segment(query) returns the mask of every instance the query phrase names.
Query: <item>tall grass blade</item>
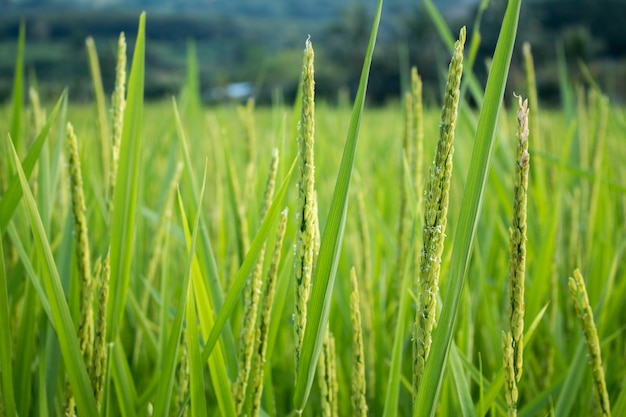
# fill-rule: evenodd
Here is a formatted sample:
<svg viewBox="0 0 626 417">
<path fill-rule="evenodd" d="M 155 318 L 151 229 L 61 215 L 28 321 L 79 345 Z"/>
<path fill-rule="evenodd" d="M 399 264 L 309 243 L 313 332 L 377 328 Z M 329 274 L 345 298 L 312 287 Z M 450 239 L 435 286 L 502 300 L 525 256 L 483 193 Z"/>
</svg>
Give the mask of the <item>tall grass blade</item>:
<svg viewBox="0 0 626 417">
<path fill-rule="evenodd" d="M 144 78 L 145 32 L 145 12 L 141 14 L 129 82 L 127 104 L 124 115 L 124 123 L 119 158 L 118 177 L 124 179 L 115 187 L 114 206 L 114 211 L 112 215 L 110 256 L 111 262 L 110 295 L 107 313 L 107 341 L 115 341 L 125 309 L 126 295 L 129 287 L 131 262 L 133 255 L 133 246 L 136 210 L 137 191 L 140 163 L 142 132 Z"/>
<path fill-rule="evenodd" d="M 225 349 L 219 342 L 208 359 L 209 365 L 209 369 L 219 408 L 223 416 L 236 416 L 235 405 L 230 387 L 230 380 L 228 376 L 226 358 L 224 354 Z M 202 336 L 208 337 L 214 325 L 214 309 L 211 304 L 208 292 L 201 273 L 197 255 L 194 254 L 192 262 L 192 283 L 194 301 L 194 305 L 197 306 L 197 320 L 194 312 L 194 323 L 199 320 Z M 183 228 L 188 249 L 191 249 L 191 233 L 188 226 L 186 214 L 182 213 L 183 223 Z M 197 365 L 201 371 L 204 364 L 199 355 Z M 194 372 L 193 365 L 190 361 L 190 373 Z M 194 395 L 193 386 L 190 395 Z M 199 342 L 200 339 L 197 336 L 195 340 Z M 189 354 L 192 353 L 190 348 Z"/>
<path fill-rule="evenodd" d="M 83 361 L 69 309 L 50 247 L 37 208 L 35 200 L 29 188 L 28 181 L 22 168 L 15 149 L 9 141 L 11 147 L 24 198 L 25 208 L 29 218 L 36 247 L 38 257 L 41 261 L 41 272 L 47 299 L 50 305 L 54 326 L 57 333 L 63 357 L 78 411 L 82 415 L 97 416 L 96 404 L 85 364 Z"/>
<path fill-rule="evenodd" d="M 205 224 L 203 218 L 201 218 L 200 229 L 200 245 L 196 254 L 202 274 L 208 285 L 211 304 L 216 312 L 221 310 L 224 303 L 224 296 L 219 277 L 218 269 L 210 239 L 208 233 L 208 229 Z M 172 100 L 181 154 L 185 164 L 184 174 L 186 174 L 186 179 L 191 185 L 192 190 L 193 204 L 190 208 L 192 211 L 198 204 L 199 189 L 195 177 L 188 143 L 175 99 Z M 230 326 L 225 326 L 223 331 L 224 351 L 228 367 L 229 375 L 234 378 L 237 371 L 237 361 L 235 345 L 233 334 Z M 202 305 L 198 303 L 199 311 L 202 312 Z M 196 216 L 194 212 L 190 211 L 190 217 Z"/>
<path fill-rule="evenodd" d="M 306 405 L 313 381 L 327 325 L 333 289 L 345 225 L 349 190 L 355 156 L 361 117 L 364 105 L 369 73 L 378 31 L 382 10 L 383 0 L 379 0 L 370 36 L 368 47 L 363 65 L 359 86 L 353 109 L 350 125 L 326 225 L 321 241 L 320 250 L 313 278 L 313 286 L 307 316 L 307 325 L 305 331 L 295 388 L 294 405 L 297 412 L 301 412 Z"/>
<path fill-rule="evenodd" d="M 186 269 L 181 284 L 181 290 L 178 302 L 176 308 L 176 313 L 170 334 L 166 350 L 164 353 L 164 363 L 161 373 L 154 411 L 154 416 L 164 416 L 169 414 L 169 409 L 175 378 L 175 374 L 176 362 L 178 357 L 179 343 L 183 327 L 183 319 L 188 298 L 187 294 L 188 288 L 192 275 L 192 269 L 197 238 L 201 211 L 201 203 L 203 198 L 206 180 L 206 171 L 200 195 L 200 205 L 197 210 L 192 233 L 191 244 L 186 262 Z M 179 206 L 183 222 L 185 219 L 185 211 L 181 196 L 179 192 L 178 196 Z"/>
<path fill-rule="evenodd" d="M 197 326 L 196 309 L 193 286 L 188 286 L 187 297 L 186 322 L 186 341 L 189 354 L 190 387 L 191 409 L 191 417 L 206 417 L 207 406 L 206 402 L 202 363 L 199 345 L 199 338 Z"/>
<path fill-rule="evenodd" d="M 65 90 L 57 102 L 48 119 L 22 163 L 23 170 L 27 179 L 29 178 L 38 160 L 50 129 L 55 120 L 59 110 L 63 104 L 67 102 L 67 90 Z M 0 233 L 3 235 L 7 228 L 13 214 L 22 196 L 22 190 L 18 178 L 16 177 L 9 183 L 9 187 L 3 195 L 0 201 Z"/>
<path fill-rule="evenodd" d="M 22 119 L 24 100 L 24 60 L 25 38 L 25 24 L 23 20 L 19 25 L 18 45 L 13 82 L 13 89 L 11 107 L 11 118 L 9 132 L 12 138 L 15 148 L 19 150 L 19 145 L 22 133 Z"/>
<path fill-rule="evenodd" d="M 293 172 L 296 164 L 296 160 L 294 160 L 264 219 L 263 220 L 255 237 L 251 244 L 250 249 L 237 273 L 233 279 L 231 286 L 223 305 L 216 318 L 215 323 L 207 340 L 202 355 L 202 363 L 207 361 L 225 325 L 232 313 L 240 296 L 252 269 L 255 266 L 257 257 L 267 238 L 272 225 L 279 215 L 279 211 L 286 193 Z"/>
<path fill-rule="evenodd" d="M 11 337 L 9 302 L 7 290 L 7 279 L 4 260 L 2 240 L 0 237 L 0 369 L 2 370 L 0 382 L 0 393 L 2 393 L 4 411 L 8 417 L 17 416 L 17 410 L 14 393 L 13 384 Z"/>
<path fill-rule="evenodd" d="M 95 102 L 96 106 L 98 126 L 100 137 L 102 170 L 105 186 L 108 186 L 110 168 L 109 168 L 111 156 L 111 142 L 109 134 L 109 129 L 106 104 L 98 55 L 94 39 L 91 37 L 86 38 L 86 45 L 88 56 L 90 70 L 95 97 Z"/>
<path fill-rule="evenodd" d="M 494 143 L 496 126 L 498 119 L 501 101 L 503 97 L 516 35 L 521 4 L 521 0 L 511 0 L 508 5 L 503 22 L 485 92 L 485 99 L 481 110 L 469 172 L 462 200 L 452 253 L 448 286 L 438 326 L 435 332 L 430 356 L 425 368 L 422 386 L 418 393 L 414 408 L 413 416 L 434 416 L 436 409 L 450 347 L 456 314 L 471 253 L 472 245 L 475 234 Z"/>
</svg>

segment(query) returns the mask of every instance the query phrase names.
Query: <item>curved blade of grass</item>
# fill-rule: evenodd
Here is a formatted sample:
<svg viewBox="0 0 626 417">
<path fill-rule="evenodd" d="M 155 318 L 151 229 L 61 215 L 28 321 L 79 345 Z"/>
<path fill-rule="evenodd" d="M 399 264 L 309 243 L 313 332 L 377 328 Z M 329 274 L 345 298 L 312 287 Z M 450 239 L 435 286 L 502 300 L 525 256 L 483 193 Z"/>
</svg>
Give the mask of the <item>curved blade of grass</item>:
<svg viewBox="0 0 626 417">
<path fill-rule="evenodd" d="M 211 355 L 208 360 L 210 374 L 213 384 L 219 408 L 221 412 L 222 416 L 236 416 L 236 410 L 230 386 L 231 386 L 227 371 L 226 360 L 221 343 L 217 343 Z M 199 321 L 203 336 L 207 337 L 214 325 L 214 310 L 210 303 L 210 298 L 203 280 L 200 269 L 197 255 L 194 254 L 192 265 L 192 281 L 194 304 L 197 308 Z M 191 248 L 191 236 L 185 214 L 183 212 L 183 226 L 187 247 Z M 197 366 L 197 370 L 201 371 L 204 363 L 199 355 Z M 197 322 L 196 321 L 195 309 L 193 323 Z M 196 331 L 196 343 L 199 341 Z M 191 391 L 189 395 L 193 395 L 193 387 Z M 190 372 L 192 368 L 192 364 L 190 361 Z"/>
<path fill-rule="evenodd" d="M 435 414 L 437 404 L 450 347 L 456 314 L 471 253 L 472 245 L 475 234 L 495 137 L 495 132 L 515 41 L 521 4 L 521 0 L 510 0 L 505 14 L 485 92 L 485 99 L 481 110 L 468 177 L 463 195 L 451 258 L 450 271 L 447 293 L 444 302 L 438 326 L 435 332 L 430 357 L 426 363 L 423 380 L 414 407 L 414 416 L 431 416 Z"/>
<path fill-rule="evenodd" d="M 186 321 L 187 325 L 186 330 L 187 347 L 189 354 L 190 387 L 191 409 L 191 417 L 206 417 L 207 404 L 204 392 L 205 388 L 204 384 L 203 371 L 199 346 L 199 340 L 196 315 L 196 308 L 193 291 L 193 286 L 189 286 L 187 294 L 187 308 Z"/>
<path fill-rule="evenodd" d="M 114 206 L 111 223 L 110 262 L 111 266 L 110 289 L 111 298 L 108 303 L 107 316 L 107 338 L 109 342 L 116 339 L 119 328 L 125 308 L 126 295 L 129 287 L 131 260 L 132 261 L 138 178 L 139 174 L 142 131 L 144 78 L 145 32 L 145 11 L 140 17 L 138 30 L 129 82 L 127 102 L 124 115 L 124 122 L 119 155 L 118 178 L 124 179 L 115 187 Z"/>
<path fill-rule="evenodd" d="M 315 375 L 315 371 L 326 330 L 335 278 L 345 226 L 349 191 L 357 144 L 362 111 L 364 106 L 370 68 L 378 31 L 382 10 L 383 0 L 379 0 L 371 32 L 348 132 L 326 226 L 321 241 L 319 255 L 312 280 L 313 286 L 307 314 L 307 325 L 305 331 L 300 362 L 296 379 L 294 405 L 297 412 L 301 412 L 305 407 Z"/>
<path fill-rule="evenodd" d="M 411 286 L 413 278 L 409 272 L 409 267 L 413 261 L 414 248 L 415 242 L 415 232 L 411 236 L 410 246 L 407 250 L 408 255 L 405 262 L 401 287 L 401 295 L 393 342 L 391 362 L 384 405 L 383 417 L 395 417 L 398 413 L 398 402 L 400 390 L 400 384 L 402 377 L 403 348 L 406 337 L 408 313 L 412 303 L 411 290 Z M 418 205 L 415 193 L 410 190 L 415 190 L 410 168 L 406 153 L 402 153 L 405 190 L 408 198 L 410 212 L 413 219 L 417 219 Z M 419 230 L 413 226 L 412 231 Z"/>
<path fill-rule="evenodd" d="M 176 313 L 170 334 L 167 348 L 164 354 L 164 360 L 156 400 L 154 411 L 154 416 L 164 416 L 169 414 L 170 403 L 175 379 L 176 361 L 178 357 L 179 342 L 183 326 L 183 317 L 186 307 L 188 286 L 192 275 L 192 269 L 197 238 L 201 211 L 201 203 L 203 198 L 206 180 L 206 169 L 199 200 L 199 205 L 196 211 L 191 241 L 185 271 L 181 285 L 181 290 L 178 303 L 176 309 Z M 178 196 L 179 207 L 183 221 L 185 221 L 185 210 L 182 198 L 179 191 Z"/>
<path fill-rule="evenodd" d="M 65 90 L 57 102 L 48 119 L 22 163 L 23 170 L 27 179 L 29 178 L 36 164 L 51 127 L 56 118 L 57 114 L 63 103 L 65 103 L 67 98 L 67 90 Z M 22 195 L 22 189 L 19 180 L 16 176 L 10 183 L 8 188 L 0 201 L 0 226 L 1 234 L 3 235 L 20 200 Z"/>
<path fill-rule="evenodd" d="M 461 97 L 463 97 L 465 89 L 468 88 L 479 106 L 482 106 L 484 96 L 481 86 L 472 70 L 475 58 L 481 39 L 479 28 L 482 14 L 488 3 L 486 0 L 482 0 L 479 6 L 478 14 L 473 27 L 471 44 L 469 48 L 469 57 L 463 69 L 464 84 L 462 87 L 462 92 Z M 451 54 L 454 54 L 454 49 L 455 39 L 444 17 L 437 8 L 432 0 L 424 0 L 424 6 L 444 43 Z"/>
<path fill-rule="evenodd" d="M 7 280 L 4 262 L 2 239 L 0 237 L 0 369 L 2 369 L 0 384 L 3 401 L 4 411 L 7 416 L 17 416 L 17 409 L 15 401 L 13 386 L 13 377 L 11 355 L 11 333 L 10 322 L 9 301 L 7 291 Z"/>
<path fill-rule="evenodd" d="M 465 374 L 458 350 L 455 344 L 452 342 L 450 354 L 450 370 L 452 371 L 453 381 L 457 394 L 463 417 L 476 417 L 477 415 L 475 411 L 469 387 L 469 383 Z"/>
<path fill-rule="evenodd" d="M 412 304 L 411 289 L 411 285 L 413 281 L 413 276 L 409 273 L 409 267 L 413 261 L 414 245 L 414 234 L 411 238 L 411 243 L 405 263 L 401 289 L 401 296 L 393 342 L 391 363 L 384 406 L 383 417 L 394 417 L 398 415 L 398 402 L 400 390 L 400 384 L 402 376 L 403 346 L 407 335 L 407 321 L 409 310 Z"/>
<path fill-rule="evenodd" d="M 263 245 L 269 234 L 270 229 L 272 225 L 278 217 L 286 191 L 296 164 L 297 160 L 294 160 L 263 221 L 240 268 L 234 278 L 223 305 L 217 316 L 213 327 L 205 344 L 202 355 L 202 363 L 207 361 L 225 325 L 233 311 L 245 285 L 250 273 L 256 262 L 259 253 Z"/>
<path fill-rule="evenodd" d="M 218 269 L 210 239 L 208 234 L 208 230 L 202 218 L 201 217 L 200 230 L 200 246 L 196 254 L 202 275 L 207 283 L 211 300 L 211 304 L 215 311 L 220 311 L 224 303 L 223 291 L 221 285 L 219 277 Z M 188 144 L 181 120 L 176 101 L 174 98 L 172 101 L 181 153 L 185 164 L 185 171 L 187 182 L 191 185 L 193 201 L 192 209 L 197 206 L 199 190 L 194 172 Z M 223 332 L 224 352 L 230 377 L 235 377 L 237 370 L 237 362 L 234 338 L 230 326 L 225 326 Z M 202 315 L 202 306 L 199 302 L 198 306 Z M 194 216 L 193 211 L 190 211 L 190 217 Z"/>
<path fill-rule="evenodd" d="M 18 46 L 13 83 L 12 108 L 11 114 L 10 129 L 9 131 L 16 149 L 19 149 L 19 143 L 21 139 L 22 125 L 22 118 L 24 99 L 24 59 L 25 37 L 25 22 L 22 20 L 19 27 Z"/>
<path fill-rule="evenodd" d="M 100 66 L 98 55 L 94 39 L 90 36 L 85 40 L 90 70 L 95 97 L 95 101 L 97 116 L 97 124 L 100 136 L 101 152 L 101 165 L 105 186 L 108 187 L 110 168 L 111 140 L 109 134 L 108 117 Z"/>
<path fill-rule="evenodd" d="M 41 271 L 42 279 L 52 315 L 54 327 L 57 333 L 71 388 L 76 401 L 76 405 L 80 415 L 97 416 L 96 404 L 84 361 L 81 354 L 75 329 L 61 284 L 52 253 L 37 208 L 35 200 L 30 189 L 15 149 L 10 141 L 9 141 L 23 193 L 25 208 L 29 218 L 38 257 L 41 261 Z"/>
<path fill-rule="evenodd" d="M 123 349 L 122 342 L 119 337 L 110 352 L 109 360 L 114 381 L 115 389 L 117 396 L 120 413 L 123 417 L 134 417 L 137 415 L 135 410 L 136 406 L 137 392 L 133 381 L 133 377 Z"/>
<path fill-rule="evenodd" d="M 40 300 L 41 304 L 49 319 L 52 323 L 53 318 L 44 288 L 41 284 L 39 277 L 33 266 L 29 255 L 23 245 L 14 224 L 12 222 L 9 226 L 8 235 L 10 238 L 28 277 Z"/>
</svg>

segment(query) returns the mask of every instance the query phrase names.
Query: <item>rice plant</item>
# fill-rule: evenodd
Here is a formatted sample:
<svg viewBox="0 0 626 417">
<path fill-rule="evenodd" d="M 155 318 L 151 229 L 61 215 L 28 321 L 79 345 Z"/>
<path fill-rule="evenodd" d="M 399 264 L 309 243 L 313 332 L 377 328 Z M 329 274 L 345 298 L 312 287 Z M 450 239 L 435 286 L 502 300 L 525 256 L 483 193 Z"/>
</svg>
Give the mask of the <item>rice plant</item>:
<svg viewBox="0 0 626 417">
<path fill-rule="evenodd" d="M 19 30 L 12 100 L 0 113 L 0 416 L 204 416 L 209 415 L 296 416 L 387 416 L 626 415 L 624 305 L 626 190 L 624 165 L 625 113 L 589 81 L 556 110 L 539 102 L 531 46 L 515 45 L 521 0 L 509 0 L 484 89 L 472 72 L 472 53 L 480 41 L 477 27 L 471 35 L 461 28 L 457 43 L 431 0 L 425 7 L 445 42 L 451 62 L 447 84 L 438 91 L 444 106 L 424 105 L 421 80 L 415 68 L 404 101 L 379 108 L 365 107 L 368 80 L 384 4 L 378 2 L 353 106 L 335 105 L 316 100 L 313 43 L 321 49 L 323 41 L 304 39 L 302 77 L 295 105 L 267 107 L 250 100 L 245 106 L 203 106 L 199 99 L 194 48 L 190 43 L 189 76 L 180 98 L 165 102 L 144 102 L 144 79 L 152 75 L 145 59 L 147 15 L 141 14 L 128 79 L 125 35 L 119 37 L 114 91 L 102 89 L 95 41 L 86 40 L 96 96 L 92 104 L 76 104 L 65 90 L 54 103 L 41 102 L 33 85 L 26 96 L 24 74 L 25 28 Z M 524 56 L 529 103 L 504 92 L 513 55 Z M 427 173 L 423 161 L 435 161 Z M 563 72 L 563 89 L 571 82 Z"/>
</svg>

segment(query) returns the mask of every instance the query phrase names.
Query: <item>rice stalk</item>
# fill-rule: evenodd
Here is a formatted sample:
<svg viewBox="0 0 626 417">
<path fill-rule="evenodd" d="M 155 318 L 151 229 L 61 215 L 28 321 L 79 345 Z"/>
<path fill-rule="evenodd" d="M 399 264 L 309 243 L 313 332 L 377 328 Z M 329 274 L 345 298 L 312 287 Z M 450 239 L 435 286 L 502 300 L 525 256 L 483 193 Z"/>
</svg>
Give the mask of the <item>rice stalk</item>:
<svg viewBox="0 0 626 417">
<path fill-rule="evenodd" d="M 95 96 L 98 126 L 100 137 L 102 165 L 102 172 L 106 173 L 110 172 L 110 158 L 109 135 L 109 128 L 107 120 L 107 114 L 100 66 L 97 51 L 93 37 L 88 37 L 85 42 L 88 54 L 89 64 Z M 108 180 L 105 173 L 104 181 L 106 186 Z"/>
<path fill-rule="evenodd" d="M 373 319 L 374 293 L 371 274 L 372 266 L 371 241 L 370 235 L 368 227 L 364 199 L 362 190 L 359 186 L 357 193 L 357 213 L 359 224 L 359 236 L 361 240 L 362 266 L 364 286 L 360 298 L 360 306 L 362 314 L 362 322 L 365 347 L 364 350 L 370 354 L 365 358 L 367 382 L 369 395 L 373 398 L 375 392 L 376 380 L 376 368 L 373 355 L 376 351 L 375 344 L 375 337 Z"/>
<path fill-rule="evenodd" d="M 140 305 L 143 312 L 147 311 L 149 306 L 150 296 L 149 289 L 154 286 L 158 270 L 163 261 L 163 255 L 168 227 L 171 223 L 173 199 L 181 177 L 184 165 L 181 161 L 176 165 L 176 170 L 169 184 L 165 202 L 157 223 L 157 228 L 152 245 L 152 252 L 145 277 L 145 282 L 140 300 Z M 143 332 L 138 332 L 134 345 L 135 346 L 133 356 L 134 361 L 137 362 L 142 351 L 143 345 Z"/>
<path fill-rule="evenodd" d="M 252 401 L 250 415 L 254 417 L 258 416 L 260 408 L 263 389 L 263 379 L 270 323 L 277 278 L 281 257 L 288 216 L 288 210 L 286 207 L 279 220 L 271 262 L 267 273 L 267 277 L 263 297 L 263 305 L 258 326 L 256 330 L 256 340 L 254 356 L 254 365 L 252 369 L 251 376 Z"/>
<path fill-rule="evenodd" d="M 255 329 L 256 325 L 258 308 L 262 289 L 262 275 L 266 246 L 265 243 L 262 247 L 255 265 L 244 290 L 244 299 L 243 322 L 239 338 L 239 362 L 237 379 L 233 387 L 233 395 L 235 403 L 235 408 L 238 414 L 241 414 L 246 398 L 246 392 L 250 375 L 255 343 Z M 261 219 L 264 218 L 271 204 L 274 192 L 279 159 L 278 156 L 278 150 L 274 148 L 269 170 L 261 213 Z"/>
<path fill-rule="evenodd" d="M 94 353 L 90 374 L 98 410 L 101 410 L 102 404 L 107 364 L 106 326 L 106 314 L 109 292 L 110 266 L 108 253 L 102 265 L 100 276 L 100 287 L 98 301 L 98 307 L 95 324 Z"/>
<path fill-rule="evenodd" d="M 423 196 L 423 165 L 424 143 L 424 128 L 423 105 L 422 91 L 423 87 L 421 78 L 416 67 L 411 68 L 411 91 L 413 130 L 412 136 L 414 141 L 413 152 L 410 156 L 410 163 L 411 167 L 414 172 L 414 178 L 415 194 L 417 197 L 418 208 L 421 207 Z"/>
<path fill-rule="evenodd" d="M 302 106 L 298 137 L 298 152 L 300 172 L 300 177 L 298 185 L 298 199 L 296 215 L 297 230 L 296 235 L 295 264 L 295 310 L 294 314 L 295 326 L 295 355 L 296 373 L 299 366 L 301 349 L 306 325 L 307 305 L 310 292 L 315 247 L 316 219 L 314 189 L 315 166 L 314 161 L 314 53 L 310 39 L 307 39 L 305 49 L 303 66 L 302 87 Z"/>
<path fill-rule="evenodd" d="M 350 299 L 351 319 L 353 330 L 353 344 L 352 349 L 353 353 L 352 386 L 352 393 L 351 397 L 354 417 L 366 417 L 368 408 L 366 401 L 366 386 L 365 361 L 363 337 L 363 333 L 361 325 L 359 290 L 355 269 L 353 266 L 350 273 L 353 290 Z"/>
<path fill-rule="evenodd" d="M 190 375 L 188 351 L 187 344 L 183 342 L 180 347 L 181 351 L 181 356 L 179 365 L 177 371 L 178 388 L 177 399 L 175 402 L 175 408 L 173 414 L 171 415 L 185 417 L 188 415 L 189 407 L 184 403 L 189 390 L 189 383 Z M 184 329 L 181 335 L 181 340 L 186 340 L 187 336 L 186 331 L 188 330 Z"/>
<path fill-rule="evenodd" d="M 402 279 L 411 230 L 412 221 L 408 204 L 407 187 L 405 183 L 405 176 L 399 171 L 399 175 L 402 180 L 400 183 L 400 209 L 398 227 L 397 241 L 398 253 L 397 257 L 395 278 L 392 282 L 393 290 L 389 295 L 395 300 L 399 300 Z M 412 94 L 407 92 L 404 98 L 404 129 L 402 150 L 402 154 L 410 158 L 415 154 L 413 135 L 414 131 L 413 109 Z M 401 171 L 405 168 L 399 163 Z"/>
<path fill-rule="evenodd" d="M 86 209 L 77 139 L 72 124 L 67 122 L 67 139 L 69 158 L 69 172 L 76 241 L 77 259 L 79 274 L 80 292 L 81 296 L 80 303 L 80 318 L 78 334 L 81 350 L 87 369 L 91 369 L 94 337 L 94 319 L 93 315 L 94 281 L 92 276 L 90 248 L 89 243 L 87 221 L 85 214 Z"/>
<path fill-rule="evenodd" d="M 574 277 L 569 277 L 569 284 L 570 294 L 574 304 L 579 323 L 585 337 L 589 361 L 592 369 L 592 373 L 594 388 L 594 396 L 596 404 L 603 417 L 611 417 L 611 411 L 608 393 L 605 378 L 605 374 L 602 363 L 600 343 L 594 318 L 592 309 L 590 305 L 584 280 L 579 269 L 574 270 Z"/>
<path fill-rule="evenodd" d="M 459 39 L 455 44 L 455 51 L 450 64 L 444 99 L 440 128 L 440 134 L 434 159 L 426 186 L 426 192 L 424 206 L 423 243 L 420 255 L 420 266 L 418 280 L 418 295 L 416 318 L 414 329 L 414 358 L 413 397 L 416 398 L 432 341 L 432 332 L 435 324 L 436 302 L 441 261 L 446 228 L 450 182 L 452 174 L 452 157 L 454 149 L 453 145 L 459 102 L 464 47 L 466 36 L 465 26 L 460 31 Z"/>
<path fill-rule="evenodd" d="M 112 97 L 112 125 L 113 129 L 112 142 L 112 156 L 110 174 L 110 183 L 108 192 L 109 204 L 109 212 L 113 212 L 113 199 L 115 186 L 117 179 L 117 173 L 119 158 L 119 153 L 123 127 L 124 117 L 124 112 L 126 104 L 125 97 L 126 73 L 126 42 L 124 32 L 121 32 L 118 39 L 118 52 L 116 69 L 115 88 Z"/>
<path fill-rule="evenodd" d="M 508 344 L 504 349 L 504 359 L 506 396 L 509 416 L 514 417 L 517 413 L 518 390 L 516 384 L 520 381 L 523 369 L 524 297 L 524 284 L 526 263 L 527 195 L 530 156 L 528 152 L 528 142 L 529 132 L 528 123 L 529 117 L 528 100 L 522 100 L 521 95 L 518 99 L 518 124 L 517 131 L 518 143 L 515 169 L 513 215 L 512 226 L 509 231 L 510 249 L 509 276 L 509 320 L 510 332 L 503 337 L 503 344 Z"/>
<path fill-rule="evenodd" d="M 321 397 L 322 417 L 338 417 L 338 388 L 336 376 L 336 358 L 334 337 L 328 328 L 326 329 L 324 340 L 318 363 L 318 371 Z"/>
</svg>

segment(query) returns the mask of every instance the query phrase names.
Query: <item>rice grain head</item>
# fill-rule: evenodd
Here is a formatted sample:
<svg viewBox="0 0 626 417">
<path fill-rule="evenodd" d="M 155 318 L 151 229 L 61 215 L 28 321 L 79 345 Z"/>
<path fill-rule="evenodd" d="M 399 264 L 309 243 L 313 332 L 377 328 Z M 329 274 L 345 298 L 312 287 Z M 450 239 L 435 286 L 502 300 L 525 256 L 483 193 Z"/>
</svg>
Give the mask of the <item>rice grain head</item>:
<svg viewBox="0 0 626 417">
<path fill-rule="evenodd" d="M 69 171 L 76 242 L 77 258 L 81 298 L 80 307 L 81 312 L 78 333 L 81 351 L 88 370 L 91 368 L 91 364 L 93 351 L 94 331 L 93 303 L 94 291 L 94 281 L 92 277 L 91 258 L 88 235 L 87 220 L 85 214 L 86 209 L 77 139 L 72 124 L 67 122 L 67 139 L 69 158 Z"/>
<path fill-rule="evenodd" d="M 353 330 L 353 343 L 352 396 L 353 417 L 366 417 L 368 408 L 366 401 L 366 387 L 365 362 L 363 338 L 363 334 L 361 326 L 359 291 L 355 268 L 353 266 L 350 273 L 353 290 L 350 299 L 351 319 Z"/>
<path fill-rule="evenodd" d="M 592 370 L 592 374 L 594 386 L 594 395 L 597 407 L 603 417 L 611 417 L 611 410 L 601 355 L 600 343 L 594 318 L 593 311 L 590 305 L 584 280 L 579 269 L 575 269 L 573 278 L 569 277 L 569 284 L 570 294 L 573 301 L 577 316 L 585 337 L 589 360 Z"/>
<path fill-rule="evenodd" d="M 296 215 L 297 230 L 296 235 L 295 272 L 295 310 L 294 314 L 295 342 L 295 355 L 296 373 L 300 360 L 300 354 L 306 323 L 307 302 L 309 298 L 315 248 L 316 221 L 317 215 L 315 209 L 314 181 L 315 174 L 314 153 L 314 52 L 310 40 L 307 38 L 304 56 L 302 84 L 302 106 L 298 137 L 298 152 L 300 172 L 300 178 L 298 186 L 298 199 Z"/>
<path fill-rule="evenodd" d="M 266 353 L 270 322 L 278 272 L 288 217 L 288 210 L 286 207 L 281 214 L 279 221 L 271 262 L 268 270 L 263 299 L 263 304 L 258 327 L 256 331 L 256 339 L 254 365 L 251 376 L 252 395 L 251 416 L 257 417 L 259 413 L 263 388 L 263 380 L 264 368 L 266 360 Z"/>
<path fill-rule="evenodd" d="M 460 93 L 460 84 L 463 66 L 463 52 L 466 36 L 466 31 L 464 26 L 460 32 L 459 39 L 455 44 L 455 51 L 450 64 L 444 99 L 438 144 L 426 187 L 424 208 L 423 244 L 420 256 L 420 264 L 418 280 L 418 297 L 416 317 L 414 328 L 414 363 L 413 396 L 415 400 L 432 341 L 432 332 L 435 324 L 436 302 L 441 261 L 446 228 L 450 182 L 452 175 L 452 162 L 454 134 L 456 125 Z"/>
<path fill-rule="evenodd" d="M 123 128 L 125 105 L 126 107 L 125 94 L 126 72 L 126 42 L 124 32 L 121 32 L 118 39 L 118 50 L 116 70 L 115 87 L 112 97 L 112 116 L 113 120 L 112 125 L 113 129 L 112 142 L 112 157 L 110 174 L 110 186 L 108 195 L 109 199 L 109 212 L 113 212 L 113 204 L 114 192 L 117 176 L 120 146 Z"/>
</svg>

